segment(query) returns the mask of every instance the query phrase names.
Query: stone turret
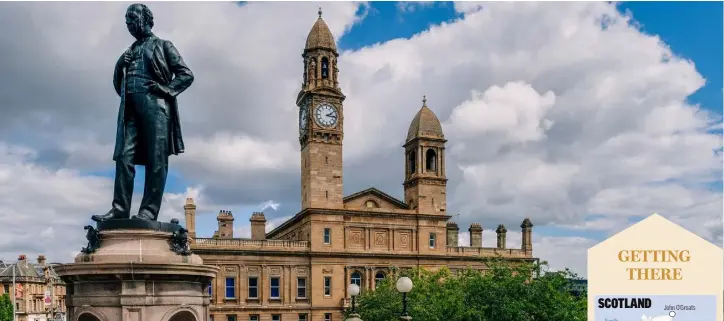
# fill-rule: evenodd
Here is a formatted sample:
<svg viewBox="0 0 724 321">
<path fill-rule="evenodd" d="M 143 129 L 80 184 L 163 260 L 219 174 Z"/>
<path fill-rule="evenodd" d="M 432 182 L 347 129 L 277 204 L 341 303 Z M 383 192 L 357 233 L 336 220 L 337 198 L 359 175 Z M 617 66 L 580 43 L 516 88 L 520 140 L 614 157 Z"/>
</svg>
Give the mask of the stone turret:
<svg viewBox="0 0 724 321">
<path fill-rule="evenodd" d="M 218 229 L 217 231 L 218 235 L 214 234 L 218 238 L 225 239 L 229 239 L 233 238 L 233 224 L 234 218 L 232 212 L 227 210 L 221 210 L 217 216 L 218 225 Z"/>
<path fill-rule="evenodd" d="M 470 237 L 470 246 L 473 247 L 482 247 L 482 233 L 483 229 L 479 223 L 472 223 L 469 229 Z"/>
<path fill-rule="evenodd" d="M 263 240 L 266 238 L 265 235 L 266 234 L 265 229 L 266 223 L 267 221 L 263 212 L 254 212 L 250 218 L 251 230 L 251 240 Z"/>
<path fill-rule="evenodd" d="M 185 219 L 186 228 L 190 237 L 192 240 L 196 237 L 195 224 L 196 205 L 195 204 L 193 198 L 186 198 L 184 207 Z"/>
<path fill-rule="evenodd" d="M 533 225 L 529 218 L 525 218 L 520 226 L 522 230 L 522 250 L 526 251 L 526 253 L 530 252 L 532 255 L 532 229 Z"/>
<path fill-rule="evenodd" d="M 457 224 L 454 222 L 448 222 L 446 226 L 447 234 L 447 246 L 451 247 L 455 247 L 459 246 L 458 243 L 459 228 Z"/>
<path fill-rule="evenodd" d="M 506 236 L 507 230 L 504 225 L 503 226 L 502 224 L 497 227 L 496 231 L 497 237 L 497 248 L 501 249 L 505 249 L 506 247 Z"/>
</svg>

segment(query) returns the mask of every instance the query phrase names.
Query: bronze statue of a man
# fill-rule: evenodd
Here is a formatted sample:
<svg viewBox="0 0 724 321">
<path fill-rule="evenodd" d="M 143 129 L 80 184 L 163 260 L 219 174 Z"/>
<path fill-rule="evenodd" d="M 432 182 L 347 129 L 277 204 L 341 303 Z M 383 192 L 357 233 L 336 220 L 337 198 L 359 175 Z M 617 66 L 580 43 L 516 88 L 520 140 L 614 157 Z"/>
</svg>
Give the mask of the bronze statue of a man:
<svg viewBox="0 0 724 321">
<path fill-rule="evenodd" d="M 159 213 L 167 177 L 168 165 L 168 156 L 182 153 L 184 149 L 180 126 L 176 96 L 188 88 L 194 80 L 191 70 L 187 67 L 179 53 L 170 41 L 157 38 L 151 30 L 154 25 L 152 12 L 144 4 L 132 4 L 127 10 L 125 17 L 128 31 L 137 40 L 122 55 L 116 63 L 113 79 L 116 92 L 121 98 L 113 159 L 116 163 L 116 169 L 112 209 L 104 215 L 94 215 L 92 219 L 98 222 L 114 219 L 129 219 L 135 175 L 135 165 L 145 165 L 145 183 L 143 196 L 138 213 L 133 219 L 156 221 Z"/>
</svg>

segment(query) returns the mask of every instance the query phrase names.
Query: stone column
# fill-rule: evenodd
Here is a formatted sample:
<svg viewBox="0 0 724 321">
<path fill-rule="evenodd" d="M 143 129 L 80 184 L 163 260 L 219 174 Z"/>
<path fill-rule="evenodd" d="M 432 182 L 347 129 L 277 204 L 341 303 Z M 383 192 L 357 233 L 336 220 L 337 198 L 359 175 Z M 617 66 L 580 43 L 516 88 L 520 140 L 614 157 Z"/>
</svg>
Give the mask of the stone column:
<svg viewBox="0 0 724 321">
<path fill-rule="evenodd" d="M 458 242 L 459 229 L 458 225 L 454 222 L 448 222 L 446 226 L 447 234 L 447 246 L 450 247 L 458 247 L 459 245 L 458 246 L 459 240 Z"/>
<path fill-rule="evenodd" d="M 497 227 L 496 231 L 497 235 L 497 248 L 501 249 L 505 249 L 506 247 L 506 237 L 507 229 L 502 224 Z"/>
<path fill-rule="evenodd" d="M 470 237 L 470 247 L 482 247 L 482 233 L 483 229 L 479 223 L 472 223 L 469 229 Z"/>
</svg>

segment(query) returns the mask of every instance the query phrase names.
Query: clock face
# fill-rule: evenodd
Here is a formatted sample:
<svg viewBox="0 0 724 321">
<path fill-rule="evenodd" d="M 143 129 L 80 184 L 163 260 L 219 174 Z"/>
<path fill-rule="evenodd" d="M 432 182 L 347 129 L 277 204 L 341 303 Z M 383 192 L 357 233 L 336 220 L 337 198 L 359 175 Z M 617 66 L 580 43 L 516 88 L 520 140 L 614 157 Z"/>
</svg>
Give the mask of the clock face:
<svg viewBox="0 0 724 321">
<path fill-rule="evenodd" d="M 337 110 L 334 106 L 330 104 L 325 102 L 318 105 L 315 109 L 314 114 L 316 122 L 321 126 L 326 127 L 332 127 L 336 124 L 338 117 Z"/>
<path fill-rule="evenodd" d="M 299 122 L 299 126 L 300 134 L 302 134 L 306 131 L 308 120 L 308 108 L 306 104 L 300 108 Z"/>
</svg>

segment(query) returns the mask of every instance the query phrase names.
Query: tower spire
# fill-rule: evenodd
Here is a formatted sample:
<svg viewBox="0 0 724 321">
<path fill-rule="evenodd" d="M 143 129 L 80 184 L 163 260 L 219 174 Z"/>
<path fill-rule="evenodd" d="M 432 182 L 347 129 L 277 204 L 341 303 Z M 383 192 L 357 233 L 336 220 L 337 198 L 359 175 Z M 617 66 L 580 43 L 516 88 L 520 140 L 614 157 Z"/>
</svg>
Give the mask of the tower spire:
<svg viewBox="0 0 724 321">
<path fill-rule="evenodd" d="M 427 107 L 426 104 L 426 97 L 427 96 L 423 95 L 423 101 L 422 99 L 423 105 L 423 107 Z"/>
<path fill-rule="evenodd" d="M 323 17 L 322 16 L 322 8 L 323 7 L 319 6 L 318 13 L 319 18 Z"/>
</svg>

